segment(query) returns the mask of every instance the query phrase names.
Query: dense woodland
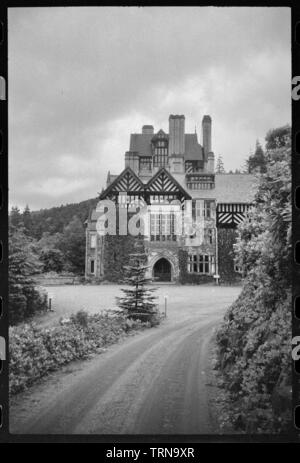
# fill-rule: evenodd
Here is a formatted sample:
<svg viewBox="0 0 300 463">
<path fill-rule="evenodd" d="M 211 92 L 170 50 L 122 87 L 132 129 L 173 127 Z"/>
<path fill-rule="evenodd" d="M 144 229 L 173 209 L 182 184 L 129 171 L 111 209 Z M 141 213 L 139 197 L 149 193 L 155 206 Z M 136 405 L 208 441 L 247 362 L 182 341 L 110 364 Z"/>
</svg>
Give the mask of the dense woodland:
<svg viewBox="0 0 300 463">
<path fill-rule="evenodd" d="M 46 299 L 35 289 L 34 276 L 41 273 L 55 272 L 57 273 L 66 272 L 80 275 L 84 275 L 85 255 L 85 223 L 90 209 L 96 205 L 97 197 L 77 204 L 71 204 L 54 208 L 31 212 L 28 205 L 22 213 L 16 206 L 12 208 L 9 219 L 10 224 L 9 231 L 9 282 L 10 304 L 10 323 L 14 324 L 29 318 L 39 310 L 45 309 Z"/>
</svg>

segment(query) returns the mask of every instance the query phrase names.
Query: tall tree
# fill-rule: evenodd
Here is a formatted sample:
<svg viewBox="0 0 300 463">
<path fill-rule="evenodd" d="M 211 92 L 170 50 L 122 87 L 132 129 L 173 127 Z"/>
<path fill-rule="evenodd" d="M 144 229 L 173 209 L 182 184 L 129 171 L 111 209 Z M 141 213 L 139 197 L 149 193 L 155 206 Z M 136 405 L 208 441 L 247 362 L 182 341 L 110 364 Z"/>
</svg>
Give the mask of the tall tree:
<svg viewBox="0 0 300 463">
<path fill-rule="evenodd" d="M 225 172 L 224 164 L 223 159 L 221 155 L 219 155 L 217 161 L 215 171 L 215 173 L 220 174 L 224 174 Z"/>
<path fill-rule="evenodd" d="M 261 145 L 257 139 L 256 144 L 256 148 L 254 154 L 250 156 L 248 160 L 249 172 L 251 173 L 258 172 L 262 173 L 266 171 L 266 159 Z"/>
<path fill-rule="evenodd" d="M 246 158 L 244 162 L 241 166 L 240 169 L 240 173 L 247 174 L 249 174 L 249 157 L 247 160 Z"/>
<path fill-rule="evenodd" d="M 15 206 L 11 208 L 11 210 L 9 218 L 9 222 L 10 226 L 17 228 L 22 225 L 23 225 L 23 222 L 22 215 L 19 208 L 16 206 Z"/>
<path fill-rule="evenodd" d="M 42 250 L 40 255 L 40 259 L 43 264 L 43 272 L 58 272 L 58 273 L 62 271 L 64 267 L 64 256 L 61 250 L 57 249 L 54 249 L 46 248 Z"/>
<path fill-rule="evenodd" d="M 33 275 L 39 273 L 42 267 L 37 254 L 35 251 L 34 243 L 25 233 L 24 227 L 11 227 L 9 233 L 9 297 L 10 319 L 10 323 L 14 324 L 27 319 L 37 311 L 46 308 L 46 303 L 35 288 Z"/>
<path fill-rule="evenodd" d="M 81 274 L 84 273 L 85 263 L 85 230 L 83 225 L 80 219 L 76 216 L 74 216 L 70 223 L 65 227 L 59 244 L 59 248 L 62 252 L 64 256 L 66 262 L 66 266 L 68 270 Z"/>
<path fill-rule="evenodd" d="M 31 213 L 28 205 L 27 204 L 23 212 L 22 217 L 25 230 L 25 233 L 29 235 L 30 237 L 32 234 L 32 222 Z"/>
<path fill-rule="evenodd" d="M 150 279 L 146 277 L 146 271 L 148 267 L 146 264 L 147 260 L 147 255 L 145 252 L 143 239 L 139 234 L 134 245 L 134 252 L 130 254 L 129 265 L 124 266 L 124 282 L 127 283 L 130 288 L 121 288 L 124 295 L 123 297 L 118 297 L 117 300 L 118 306 L 131 318 L 140 319 L 144 321 L 149 321 L 153 323 L 156 318 L 156 297 L 152 294 L 156 288 L 150 288 L 145 286 L 149 281 Z"/>
</svg>

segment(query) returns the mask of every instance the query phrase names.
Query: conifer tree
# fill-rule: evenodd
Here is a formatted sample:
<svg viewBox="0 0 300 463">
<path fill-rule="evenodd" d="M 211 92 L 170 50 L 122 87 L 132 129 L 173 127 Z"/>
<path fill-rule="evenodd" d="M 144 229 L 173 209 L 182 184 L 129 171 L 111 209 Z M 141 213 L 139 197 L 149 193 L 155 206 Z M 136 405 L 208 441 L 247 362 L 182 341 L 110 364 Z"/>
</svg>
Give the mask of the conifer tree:
<svg viewBox="0 0 300 463">
<path fill-rule="evenodd" d="M 11 210 L 9 218 L 9 225 L 12 227 L 16 227 L 16 228 L 23 225 L 22 215 L 19 208 L 16 206 L 14 207 L 12 207 Z"/>
<path fill-rule="evenodd" d="M 221 155 L 219 155 L 217 161 L 216 166 L 215 173 L 220 174 L 224 174 L 225 172 L 224 164 L 223 159 Z"/>
<path fill-rule="evenodd" d="M 41 263 L 36 252 L 33 240 L 25 234 L 25 228 L 20 226 L 18 228 L 10 226 L 9 235 L 9 320 L 10 324 L 14 324 L 22 321 L 33 315 L 37 311 L 46 309 L 46 302 L 35 287 L 34 275 L 40 272 L 41 268 Z"/>
<path fill-rule="evenodd" d="M 127 283 L 130 288 L 121 288 L 125 296 L 116 298 L 118 306 L 127 314 L 129 318 L 139 319 L 143 321 L 150 321 L 151 325 L 155 321 L 157 313 L 155 301 L 157 297 L 152 294 L 157 288 L 150 288 L 144 286 L 151 280 L 145 276 L 148 266 L 146 265 L 147 259 L 147 255 L 144 248 L 144 244 L 142 236 L 140 234 L 136 239 L 134 246 L 134 252 L 129 255 L 129 265 L 124 266 L 124 282 Z"/>
<path fill-rule="evenodd" d="M 26 205 L 22 215 L 24 227 L 25 227 L 25 233 L 29 235 L 30 237 L 32 230 L 32 222 L 31 213 L 28 205 Z"/>
<path fill-rule="evenodd" d="M 264 153 L 262 148 L 258 140 L 256 142 L 256 148 L 254 154 L 250 156 L 248 160 L 249 172 L 251 173 L 255 172 L 259 172 L 262 173 L 266 171 L 266 161 Z"/>
</svg>

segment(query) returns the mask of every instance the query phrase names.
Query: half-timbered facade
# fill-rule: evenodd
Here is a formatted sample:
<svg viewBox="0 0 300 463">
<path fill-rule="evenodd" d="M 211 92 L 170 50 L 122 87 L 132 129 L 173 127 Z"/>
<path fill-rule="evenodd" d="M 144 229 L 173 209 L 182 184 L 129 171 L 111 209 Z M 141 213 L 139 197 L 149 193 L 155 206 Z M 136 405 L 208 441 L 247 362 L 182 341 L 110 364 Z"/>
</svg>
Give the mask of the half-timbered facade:
<svg viewBox="0 0 300 463">
<path fill-rule="evenodd" d="M 169 134 L 160 129 L 156 134 L 152 126 L 143 126 L 141 134 L 131 134 L 129 151 L 125 152 L 125 168 L 118 176 L 108 173 L 106 189 L 100 195 L 100 200 L 111 200 L 115 206 L 116 222 L 116 236 L 101 235 L 97 231 L 97 222 L 101 213 L 97 208 L 90 212 L 86 230 L 86 277 L 97 281 L 122 279 L 123 267 L 127 262 L 132 244 L 131 227 L 143 226 L 142 232 L 148 256 L 149 276 L 155 281 L 173 281 L 197 283 L 212 281 L 218 275 L 225 280 L 239 275 L 239 270 L 234 266 L 233 249 L 236 228 L 251 206 L 255 190 L 254 176 L 246 174 L 214 174 L 214 155 L 211 148 L 211 116 L 204 116 L 202 123 L 202 145 L 198 140 L 197 134 L 184 133 L 185 117 L 170 115 L 169 120 Z M 143 220 L 137 215 L 143 211 Z M 130 219 L 136 216 L 136 221 Z"/>
</svg>

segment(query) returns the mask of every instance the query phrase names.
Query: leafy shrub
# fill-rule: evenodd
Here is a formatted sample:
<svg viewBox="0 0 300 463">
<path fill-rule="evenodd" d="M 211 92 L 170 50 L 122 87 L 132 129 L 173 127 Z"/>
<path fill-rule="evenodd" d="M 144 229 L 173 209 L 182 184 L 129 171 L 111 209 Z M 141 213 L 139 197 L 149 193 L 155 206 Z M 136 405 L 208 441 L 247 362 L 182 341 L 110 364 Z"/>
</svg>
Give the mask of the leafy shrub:
<svg viewBox="0 0 300 463">
<path fill-rule="evenodd" d="M 71 321 L 75 324 L 77 324 L 81 326 L 86 328 L 88 324 L 89 316 L 88 312 L 81 310 L 76 313 L 76 314 L 71 316 Z"/>
<path fill-rule="evenodd" d="M 291 426 L 291 369 L 290 350 L 291 328 L 291 190 L 290 150 L 288 145 L 273 152 L 268 153 L 265 173 L 258 178 L 260 182 L 253 209 L 238 229 L 238 238 L 236 246 L 237 263 L 243 268 L 245 275 L 244 285 L 241 294 L 227 312 L 224 321 L 217 334 L 218 354 L 218 366 L 222 376 L 224 386 L 229 395 L 232 422 L 239 431 L 252 432 L 287 432 Z"/>
<path fill-rule="evenodd" d="M 56 249 L 52 249 L 46 248 L 42 250 L 40 255 L 40 259 L 43 264 L 43 272 L 60 272 L 63 270 L 64 264 L 64 258 L 63 254 L 60 250 Z"/>
<path fill-rule="evenodd" d="M 11 227 L 9 233 L 9 318 L 10 324 L 15 324 L 23 321 L 31 317 L 34 313 L 47 309 L 47 300 L 35 286 L 33 275 L 39 270 L 41 266 L 32 241 L 25 233 L 23 228 L 19 227 L 18 229 Z"/>
<path fill-rule="evenodd" d="M 9 345 L 10 351 L 9 375 L 10 392 L 13 394 L 21 391 L 52 371 L 56 370 L 61 366 L 67 364 L 73 360 L 87 358 L 90 354 L 107 345 L 117 342 L 120 337 L 133 330 L 148 328 L 149 324 L 139 321 L 129 320 L 123 315 L 111 313 L 88 315 L 85 311 L 80 311 L 68 320 L 49 328 L 42 328 L 32 324 L 27 324 L 11 327 L 9 335 L 10 339 Z"/>
</svg>

